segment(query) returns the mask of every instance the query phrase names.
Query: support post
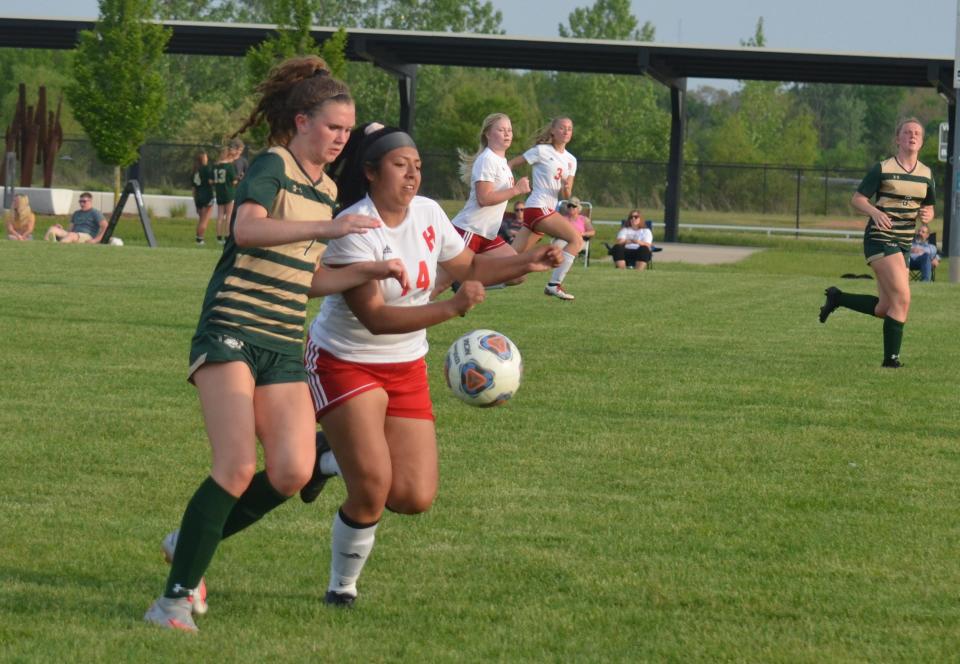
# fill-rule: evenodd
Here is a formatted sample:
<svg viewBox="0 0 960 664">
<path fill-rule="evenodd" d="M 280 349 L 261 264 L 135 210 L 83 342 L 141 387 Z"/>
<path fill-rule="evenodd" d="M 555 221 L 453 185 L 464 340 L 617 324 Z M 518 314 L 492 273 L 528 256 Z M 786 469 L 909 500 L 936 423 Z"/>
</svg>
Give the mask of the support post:
<svg viewBox="0 0 960 664">
<path fill-rule="evenodd" d="M 156 241 L 143 199 L 139 184 L 136 180 L 128 180 L 114 208 L 100 244 L 108 244 L 121 217 L 123 209 L 130 194 L 134 195 L 142 227 L 149 247 L 157 247 Z"/>
<path fill-rule="evenodd" d="M 3 198 L 2 207 L 5 209 L 11 209 L 13 202 L 13 198 L 15 191 L 16 165 L 16 153 L 11 151 L 5 153 L 5 166 L 4 170 L 5 176 L 3 186 Z"/>
<path fill-rule="evenodd" d="M 400 108 L 399 128 L 412 136 L 415 122 L 415 96 L 417 65 L 398 62 L 392 57 L 369 47 L 367 40 L 363 36 L 359 36 L 353 40 L 353 50 L 359 57 L 391 74 L 398 79 L 398 88 Z"/>
<path fill-rule="evenodd" d="M 408 134 L 413 136 L 415 121 L 416 75 L 417 71 L 417 65 L 403 65 L 395 68 L 394 72 L 398 79 L 398 84 L 400 107 L 399 127 Z"/>
<path fill-rule="evenodd" d="M 687 82 L 685 78 L 679 78 L 674 81 L 670 87 L 671 99 L 671 123 L 670 148 L 668 169 L 664 220 L 665 230 L 664 241 L 669 242 L 676 242 L 678 237 L 679 213 L 682 171 L 683 163 L 683 146 L 685 131 L 685 99 Z"/>
<path fill-rule="evenodd" d="M 960 283 L 960 232 L 952 226 L 960 220 L 960 194 L 957 179 L 960 174 L 960 141 L 953 140 L 952 153 L 952 178 L 949 184 L 951 195 L 951 209 L 950 226 L 945 225 L 945 231 L 948 231 L 949 245 L 944 244 L 948 249 L 950 260 L 949 274 L 951 283 Z M 957 97 L 960 92 L 960 0 L 958 0 L 957 5 L 955 41 L 955 54 L 953 84 L 954 93 L 954 113 L 952 117 L 953 123 L 950 129 L 951 135 L 955 137 L 956 128 L 960 123 L 960 103 Z"/>
<path fill-rule="evenodd" d="M 951 256 L 950 248 L 951 244 L 950 240 L 951 236 L 953 213 L 952 204 L 952 194 L 954 187 L 954 175 L 955 171 L 953 154 L 955 149 L 957 124 L 955 120 L 956 106 L 956 97 L 950 97 L 948 104 L 948 133 L 947 160 L 945 165 L 944 188 L 943 231 L 940 243 L 941 253 L 945 256 Z"/>
</svg>

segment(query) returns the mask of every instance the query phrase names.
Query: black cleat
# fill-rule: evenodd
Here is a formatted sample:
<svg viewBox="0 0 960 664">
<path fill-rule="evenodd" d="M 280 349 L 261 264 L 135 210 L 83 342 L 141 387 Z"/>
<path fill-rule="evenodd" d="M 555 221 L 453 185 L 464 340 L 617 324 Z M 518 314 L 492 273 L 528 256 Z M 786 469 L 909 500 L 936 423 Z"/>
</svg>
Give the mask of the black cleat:
<svg viewBox="0 0 960 664">
<path fill-rule="evenodd" d="M 826 300 L 824 304 L 820 309 L 819 320 L 821 323 L 825 323 L 830 314 L 839 307 L 839 298 L 841 291 L 835 287 L 830 287 L 825 290 Z"/>
<path fill-rule="evenodd" d="M 882 368 L 901 368 L 904 366 L 899 360 L 898 356 L 894 356 L 884 360 L 882 364 Z"/>
<path fill-rule="evenodd" d="M 356 599 L 356 595 L 347 594 L 334 591 L 327 591 L 324 598 L 324 601 L 326 605 L 339 608 L 351 608 L 354 604 Z"/>
<path fill-rule="evenodd" d="M 323 489 L 326 483 L 334 475 L 328 475 L 321 472 L 321 467 L 320 460 L 323 453 L 331 450 L 325 435 L 321 430 L 316 433 L 316 458 L 312 476 L 305 486 L 302 487 L 299 493 L 301 500 L 305 503 L 311 503 L 315 501 Z"/>
</svg>

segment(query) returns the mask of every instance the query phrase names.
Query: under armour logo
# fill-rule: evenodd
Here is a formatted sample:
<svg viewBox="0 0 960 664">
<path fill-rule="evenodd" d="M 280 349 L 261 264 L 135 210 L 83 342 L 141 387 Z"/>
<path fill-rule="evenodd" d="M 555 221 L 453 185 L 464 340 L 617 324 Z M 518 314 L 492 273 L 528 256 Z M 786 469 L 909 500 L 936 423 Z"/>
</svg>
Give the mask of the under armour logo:
<svg viewBox="0 0 960 664">
<path fill-rule="evenodd" d="M 183 596 L 192 597 L 193 593 L 193 590 L 185 587 L 176 582 L 171 591 L 179 596 Z"/>
</svg>

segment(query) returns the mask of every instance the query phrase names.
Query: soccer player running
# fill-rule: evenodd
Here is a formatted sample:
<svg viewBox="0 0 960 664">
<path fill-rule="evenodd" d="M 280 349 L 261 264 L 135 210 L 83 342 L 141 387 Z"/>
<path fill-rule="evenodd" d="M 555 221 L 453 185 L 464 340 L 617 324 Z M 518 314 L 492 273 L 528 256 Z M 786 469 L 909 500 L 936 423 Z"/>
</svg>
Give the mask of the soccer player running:
<svg viewBox="0 0 960 664">
<path fill-rule="evenodd" d="M 262 98 L 239 133 L 265 118 L 269 126 L 271 148 L 254 161 L 239 188 L 232 232 L 210 280 L 191 347 L 188 379 L 197 387 L 212 454 L 212 469 L 189 500 L 179 529 L 165 537 L 162 547 L 172 566 L 162 596 L 148 609 L 144 620 L 166 628 L 197 631 L 192 613 L 205 613 L 202 578 L 221 540 L 248 527 L 295 494 L 310 477 L 314 464 L 316 426 L 303 363 L 303 339 L 307 297 L 350 288 L 371 279 L 398 278 L 398 289 L 409 286 L 401 264 L 394 260 L 361 263 L 334 272 L 317 268 L 324 246 L 316 240 L 366 232 L 380 226 L 378 219 L 349 213 L 332 220 L 337 189 L 323 169 L 342 152 L 355 121 L 354 103 L 345 84 L 331 77 L 322 59 L 310 56 L 288 60 L 275 67 L 257 89 Z M 263 447 L 266 470 L 257 473 L 257 438 Z"/>
<path fill-rule="evenodd" d="M 532 165 L 532 190 L 525 203 L 523 226 L 518 232 L 512 244 L 516 252 L 522 253 L 546 234 L 563 242 L 563 262 L 553 272 L 543 293 L 564 300 L 574 300 L 574 296 L 563 289 L 562 283 L 584 244 L 579 232 L 557 211 L 558 201 L 571 197 L 578 161 L 566 148 L 573 135 L 573 122 L 569 117 L 561 116 L 554 119 L 537 133 L 534 146 L 508 162 L 512 169 L 526 162 Z"/>
<path fill-rule="evenodd" d="M 326 298 L 310 327 L 305 361 L 317 416 L 325 435 L 318 435 L 318 463 L 310 483 L 300 492 L 305 501 L 313 500 L 330 475 L 342 474 L 348 495 L 333 519 L 331 574 L 325 602 L 337 606 L 352 606 L 357 595 L 357 580 L 373 547 L 378 524 L 385 509 L 402 514 L 417 514 L 430 508 L 438 488 L 438 456 L 435 427 L 424 357 L 428 349 L 426 328 L 467 313 L 486 296 L 483 284 L 499 283 L 532 271 L 545 271 L 560 264 L 560 249 L 548 245 L 518 255 L 492 256 L 465 250 L 464 243 L 436 201 L 417 195 L 421 181 L 421 158 L 411 137 L 398 129 L 383 127 L 364 136 L 357 130 L 345 151 L 349 157 L 338 183 L 346 215 L 372 216 L 382 221 L 382 226 L 363 235 L 348 236 L 330 242 L 322 262 L 331 269 L 393 257 L 401 259 L 414 283 L 408 289 L 393 281 L 370 282 Z M 453 298 L 429 301 L 439 266 L 462 284 Z M 327 440 L 334 454 L 326 451 Z"/>
<path fill-rule="evenodd" d="M 843 307 L 883 319 L 883 367 L 899 368 L 902 338 L 911 300 L 908 269 L 911 245 L 917 221 L 928 223 L 934 216 L 935 192 L 931 169 L 917 159 L 925 136 L 923 126 L 916 118 L 910 117 L 898 122 L 895 137 L 897 154 L 875 165 L 863 179 L 852 199 L 852 205 L 856 210 L 869 216 L 864 235 L 864 254 L 876 277 L 879 296 L 845 293 L 835 287 L 826 288 L 826 301 L 820 310 L 819 320 L 822 324 L 835 309 Z M 869 200 L 876 195 L 875 204 Z"/>
<path fill-rule="evenodd" d="M 512 256 L 517 252 L 499 236 L 499 231 L 508 201 L 515 196 L 530 192 L 529 178 L 523 177 L 516 181 L 505 157 L 506 152 L 512 143 L 513 135 L 512 123 L 505 113 L 493 113 L 484 119 L 480 134 L 480 148 L 474 155 L 461 154 L 461 176 L 470 186 L 469 198 L 464 207 L 452 220 L 454 226 L 464 240 L 467 250 L 492 256 Z M 450 286 L 451 279 L 441 267 L 438 274 L 433 296 L 439 295 Z M 513 285 L 523 281 L 521 277 L 508 283 Z"/>
</svg>

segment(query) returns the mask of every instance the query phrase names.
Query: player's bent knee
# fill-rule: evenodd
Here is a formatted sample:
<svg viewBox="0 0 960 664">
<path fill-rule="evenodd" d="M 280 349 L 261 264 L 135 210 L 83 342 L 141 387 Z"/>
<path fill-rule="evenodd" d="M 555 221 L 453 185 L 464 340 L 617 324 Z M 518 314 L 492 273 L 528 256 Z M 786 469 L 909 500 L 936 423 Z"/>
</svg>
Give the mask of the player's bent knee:
<svg viewBox="0 0 960 664">
<path fill-rule="evenodd" d="M 268 469 L 268 476 L 270 483 L 277 492 L 286 496 L 292 496 L 302 488 L 309 480 L 312 474 L 312 467 L 301 466 L 292 466 L 280 469 Z"/>
<path fill-rule="evenodd" d="M 369 477 L 364 479 L 362 483 L 352 486 L 348 483 L 348 492 L 352 503 L 366 511 L 377 511 L 382 510 L 387 501 L 390 489 L 389 481 L 381 482 Z"/>
<path fill-rule="evenodd" d="M 211 474 L 214 480 L 226 491 L 234 496 L 238 496 L 244 492 L 250 484 L 256 471 L 256 465 L 243 463 L 231 466 L 215 464 Z"/>
<path fill-rule="evenodd" d="M 387 508 L 393 512 L 408 515 L 419 514 L 428 511 L 431 507 L 435 497 L 435 493 L 419 495 L 409 495 L 390 499 L 387 504 Z"/>
</svg>

